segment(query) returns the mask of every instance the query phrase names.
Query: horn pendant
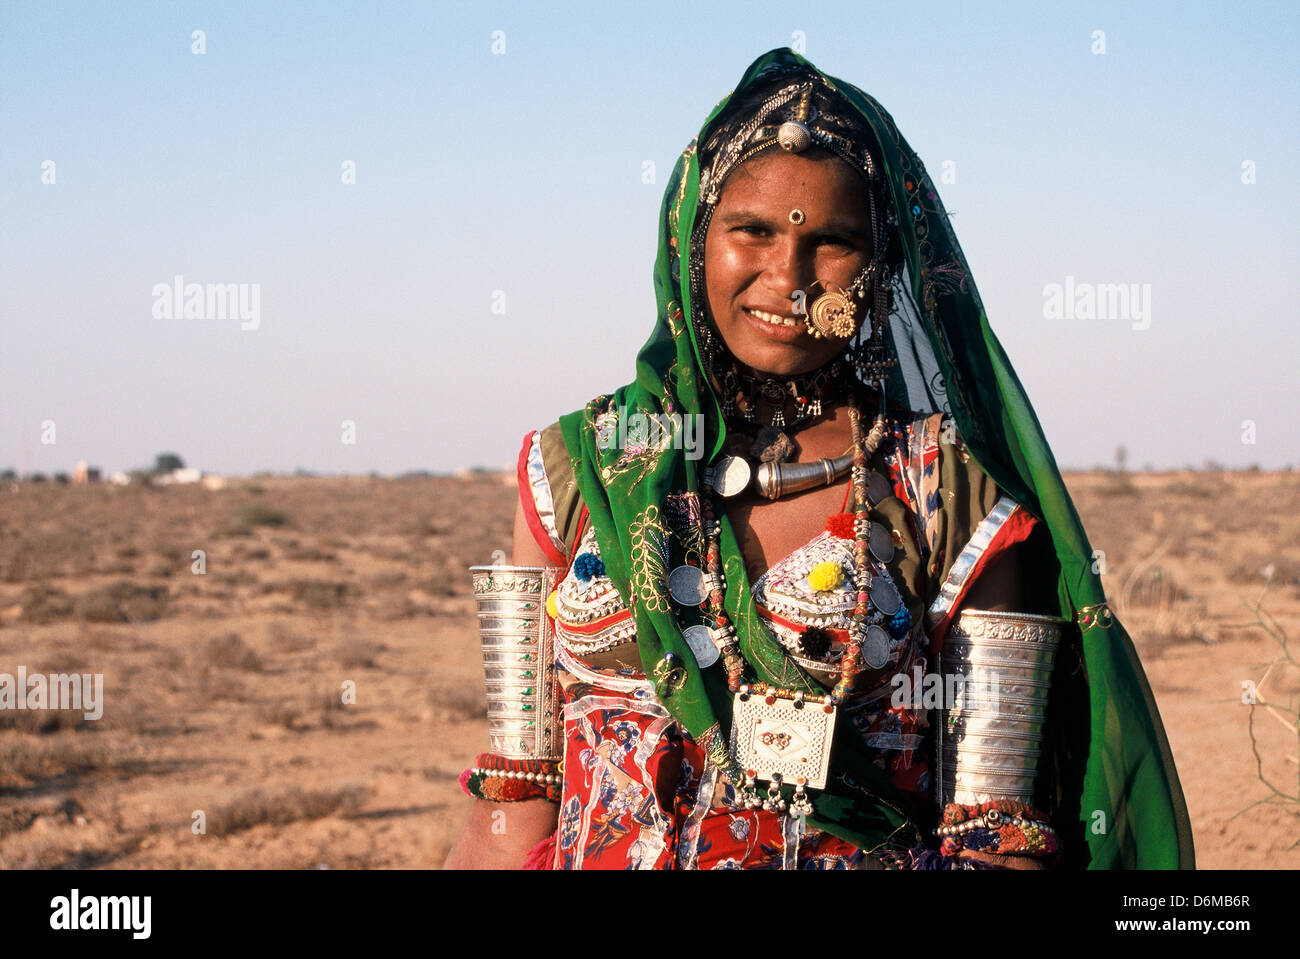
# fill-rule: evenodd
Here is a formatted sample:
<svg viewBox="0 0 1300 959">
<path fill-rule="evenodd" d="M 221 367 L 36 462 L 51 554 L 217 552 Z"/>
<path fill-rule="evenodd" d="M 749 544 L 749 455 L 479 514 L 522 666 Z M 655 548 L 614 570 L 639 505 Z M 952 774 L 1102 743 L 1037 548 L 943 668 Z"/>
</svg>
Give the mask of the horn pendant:
<svg viewBox="0 0 1300 959">
<path fill-rule="evenodd" d="M 832 460 L 823 458 L 811 463 L 762 463 L 755 472 L 759 494 L 770 500 L 776 500 L 782 496 L 833 483 L 847 472 L 853 463 L 851 453 Z"/>
</svg>

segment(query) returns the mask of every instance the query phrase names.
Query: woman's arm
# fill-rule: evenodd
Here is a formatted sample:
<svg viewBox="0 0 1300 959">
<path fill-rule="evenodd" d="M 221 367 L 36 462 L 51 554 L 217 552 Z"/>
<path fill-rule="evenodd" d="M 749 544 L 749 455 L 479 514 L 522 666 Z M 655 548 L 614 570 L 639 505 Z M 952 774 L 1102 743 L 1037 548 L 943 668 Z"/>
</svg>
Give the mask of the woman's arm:
<svg viewBox="0 0 1300 959">
<path fill-rule="evenodd" d="M 555 831 L 558 817 L 558 805 L 543 798 L 504 803 L 497 803 L 469 798 L 468 813 L 463 827 L 444 864 L 444 868 L 483 868 L 516 869 L 521 867 L 529 851 Z M 516 509 L 511 563 L 522 566 L 546 566 L 551 564 L 534 540 L 520 503 Z"/>
<path fill-rule="evenodd" d="M 989 566 L 971 586 L 962 604 L 963 608 L 992 611 L 1027 612 L 1033 606 L 1037 613 L 1041 604 L 1031 597 L 1032 589 L 1027 589 L 1032 552 L 1024 542 L 1011 546 L 992 560 Z M 996 854 L 979 850 L 961 849 L 956 858 L 977 861 L 997 868 L 1023 870 L 1041 870 L 1046 868 L 1042 861 L 1032 856 Z"/>
</svg>

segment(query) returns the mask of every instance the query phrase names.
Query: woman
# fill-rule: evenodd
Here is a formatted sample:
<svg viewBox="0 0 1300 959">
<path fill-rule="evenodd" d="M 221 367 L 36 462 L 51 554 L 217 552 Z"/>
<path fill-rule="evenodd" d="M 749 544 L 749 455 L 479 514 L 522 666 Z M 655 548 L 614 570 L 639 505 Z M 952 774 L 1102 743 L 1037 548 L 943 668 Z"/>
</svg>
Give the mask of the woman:
<svg viewBox="0 0 1300 959">
<path fill-rule="evenodd" d="M 476 801 L 447 865 L 552 868 L 1191 868 L 1192 848 L 1184 802 L 1153 699 L 1127 636 L 1107 608 L 1086 538 L 1025 395 L 992 331 L 932 181 L 885 111 L 871 98 L 782 48 L 757 59 L 676 164 L 661 211 L 656 328 L 637 358 L 637 381 L 524 438 L 521 461 L 513 566 L 476 569 L 493 745 L 461 779 Z"/>
</svg>

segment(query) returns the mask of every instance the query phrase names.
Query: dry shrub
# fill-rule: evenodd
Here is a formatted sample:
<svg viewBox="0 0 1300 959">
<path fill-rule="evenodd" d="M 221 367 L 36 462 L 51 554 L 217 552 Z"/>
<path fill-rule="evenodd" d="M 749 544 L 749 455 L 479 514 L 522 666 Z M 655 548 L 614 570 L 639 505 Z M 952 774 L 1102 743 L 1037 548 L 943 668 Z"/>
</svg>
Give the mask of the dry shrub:
<svg viewBox="0 0 1300 959">
<path fill-rule="evenodd" d="M 208 572 L 207 578 L 229 586 L 255 586 L 267 593 L 276 587 L 261 583 L 256 573 L 242 566 L 232 564 L 214 573 Z"/>
<path fill-rule="evenodd" d="M 445 682 L 432 686 L 428 693 L 428 702 L 440 715 L 458 719 L 474 720 L 487 718 L 486 695 L 482 681 Z"/>
<path fill-rule="evenodd" d="M 317 644 L 316 638 L 297 632 L 290 624 L 280 620 L 276 620 L 269 625 L 268 632 L 271 644 L 280 652 L 291 653 L 304 652 L 315 648 Z"/>
<path fill-rule="evenodd" d="M 1133 482 L 1131 476 L 1126 473 L 1109 473 L 1104 483 L 1100 484 L 1096 491 L 1098 495 L 1106 497 L 1125 497 L 1136 496 L 1140 494 L 1138 487 Z"/>
<path fill-rule="evenodd" d="M 0 557 L 0 581 L 11 583 L 19 583 L 35 578 L 35 547 L 16 537 L 8 541 L 8 548 Z M 0 536 L 0 543 L 4 543 L 4 538 Z"/>
<path fill-rule="evenodd" d="M 201 699 L 211 702 L 223 701 L 244 702 L 249 698 L 247 689 L 242 679 L 228 672 L 205 669 L 199 674 L 196 685 L 197 693 Z"/>
<path fill-rule="evenodd" d="M 321 725 L 326 728 L 334 728 L 338 726 L 349 706 L 343 702 L 343 692 L 341 686 L 337 687 L 328 687 L 321 692 L 318 698 L 321 715 Z"/>
<path fill-rule="evenodd" d="M 376 641 L 357 639 L 352 639 L 341 644 L 337 651 L 336 656 L 340 664 L 346 668 L 375 668 L 376 660 L 380 653 L 385 652 L 387 647 Z"/>
<path fill-rule="evenodd" d="M 380 571 L 370 576 L 367 581 L 367 585 L 372 589 L 381 590 L 402 588 L 408 581 L 408 575 L 406 571 L 401 569 L 390 569 Z"/>
<path fill-rule="evenodd" d="M 172 564 L 162 560 L 156 560 L 148 566 L 144 572 L 144 575 L 154 578 L 167 578 L 173 575 L 175 571 Z"/>
<path fill-rule="evenodd" d="M 172 673 L 182 670 L 185 666 L 185 658 L 179 650 L 169 647 L 164 647 L 156 650 L 152 659 L 151 666 L 155 671 L 161 671 Z"/>
<path fill-rule="evenodd" d="M 1181 599 L 1186 597 L 1186 593 L 1169 573 L 1160 567 L 1154 567 L 1125 583 L 1125 604 L 1129 608 L 1170 610 Z"/>
<path fill-rule="evenodd" d="M 66 776 L 78 775 L 112 766 L 112 754 L 102 740 L 89 740 L 73 736 L 43 737 L 17 735 L 0 739 L 0 791 L 23 789 Z"/>
<path fill-rule="evenodd" d="M 43 735 L 65 730 L 75 730 L 88 724 L 83 709 L 0 709 L 0 729 L 8 729 L 18 732 Z"/>
<path fill-rule="evenodd" d="M 34 821 L 45 811 L 32 807 L 17 807 L 19 808 L 0 809 L 0 836 L 13 834 L 24 831 L 31 826 Z"/>
<path fill-rule="evenodd" d="M 1300 585 L 1300 563 L 1285 556 L 1279 556 L 1275 553 L 1258 552 L 1244 556 L 1227 569 L 1226 575 L 1229 581 L 1237 584 L 1262 586 L 1268 583 L 1293 586 Z"/>
<path fill-rule="evenodd" d="M 1185 473 L 1162 486 L 1164 492 L 1170 495 L 1199 500 L 1216 499 L 1233 496 L 1234 492 L 1233 485 L 1222 472 L 1202 470 L 1191 474 Z"/>
<path fill-rule="evenodd" d="M 419 588 L 431 596 L 438 598 L 452 597 L 467 591 L 467 587 L 463 587 L 452 574 L 448 571 L 422 581 Z M 470 575 L 466 569 L 464 575 L 468 579 Z"/>
<path fill-rule="evenodd" d="M 19 604 L 22 608 L 22 620 L 27 623 L 36 624 L 45 624 L 73 614 L 74 604 L 73 599 L 63 590 L 47 584 L 39 583 L 28 587 L 20 594 Z"/>
<path fill-rule="evenodd" d="M 172 692 L 178 692 L 184 688 L 189 675 L 186 659 L 181 652 L 173 648 L 168 647 L 159 649 L 151 657 L 149 670 L 156 679 Z"/>
<path fill-rule="evenodd" d="M 349 584 L 344 581 L 314 580 L 292 580 L 287 587 L 295 601 L 311 609 L 332 609 L 343 605 L 349 591 Z"/>
<path fill-rule="evenodd" d="M 100 627 L 91 627 L 85 634 L 81 642 L 82 648 L 95 651 L 118 653 L 135 650 L 139 648 L 134 634 L 126 630 Z"/>
<path fill-rule="evenodd" d="M 99 671 L 91 668 L 83 655 L 82 650 L 66 643 L 61 643 L 39 657 L 40 669 L 29 669 L 29 673 L 36 671 L 47 673 L 82 673 Z"/>
<path fill-rule="evenodd" d="M 281 700 L 275 700 L 268 703 L 262 704 L 257 711 L 258 718 L 264 724 L 283 727 L 295 732 L 302 717 L 302 710 L 297 705 Z"/>
<path fill-rule="evenodd" d="M 1126 580 L 1120 598 L 1115 605 L 1142 657 L 1155 657 L 1161 655 L 1173 646 L 1193 642 L 1213 642 L 1217 633 L 1208 615 L 1208 605 L 1202 600 L 1193 601 L 1170 573 L 1162 567 L 1152 564 L 1134 571 Z"/>
<path fill-rule="evenodd" d="M 242 559 L 259 561 L 269 559 L 270 557 L 270 552 L 266 547 L 258 546 L 242 552 Z"/>
<path fill-rule="evenodd" d="M 88 590 L 78 597 L 76 603 L 76 612 L 81 619 L 88 622 L 139 622 L 159 619 L 165 614 L 169 598 L 168 587 L 161 585 L 144 586 L 125 580 L 118 580 L 111 583 Z"/>
<path fill-rule="evenodd" d="M 280 527 L 286 525 L 289 521 L 288 515 L 283 511 L 262 503 L 250 503 L 240 508 L 238 520 L 241 526 L 248 527 L 264 526 L 273 527 Z"/>
<path fill-rule="evenodd" d="M 202 660 L 210 666 L 240 669 L 259 673 L 264 668 L 260 658 L 242 639 L 237 633 L 229 632 L 224 634 L 210 638 L 204 645 L 202 652 Z"/>
<path fill-rule="evenodd" d="M 294 786 L 275 793 L 261 789 L 252 790 L 213 811 L 208 818 L 208 834 L 218 836 L 226 836 L 260 825 L 283 825 L 295 822 L 316 820 L 332 815 L 348 816 L 358 811 L 368 797 L 370 789 L 359 785 L 348 785 L 330 789 L 306 790 Z"/>
<path fill-rule="evenodd" d="M 421 604 L 414 601 L 407 595 L 396 594 L 389 592 L 373 597 L 368 605 L 378 620 L 385 622 L 390 622 L 420 616 L 430 611 Z"/>
<path fill-rule="evenodd" d="M 294 548 L 285 548 L 284 557 L 290 560 L 310 562 L 322 562 L 335 563 L 339 561 L 335 553 L 323 550 L 313 545 Z"/>
</svg>

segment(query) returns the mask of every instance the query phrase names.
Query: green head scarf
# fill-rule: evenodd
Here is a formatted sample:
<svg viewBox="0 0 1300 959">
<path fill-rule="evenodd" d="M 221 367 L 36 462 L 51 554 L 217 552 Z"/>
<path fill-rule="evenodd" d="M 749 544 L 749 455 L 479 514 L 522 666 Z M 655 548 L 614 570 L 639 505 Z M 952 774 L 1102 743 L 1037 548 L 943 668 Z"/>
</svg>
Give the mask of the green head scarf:
<svg viewBox="0 0 1300 959">
<path fill-rule="evenodd" d="M 657 307 L 654 329 L 637 357 L 635 381 L 560 419 L 560 428 L 609 576 L 634 615 L 640 659 L 660 701 L 720 769 L 735 774 L 727 749 L 732 700 L 721 663 L 700 671 L 669 600 L 669 495 L 701 491 L 704 467 L 720 452 L 727 433 L 718 398 L 708 380 L 691 317 L 705 291 L 694 288 L 683 266 L 700 208 L 700 167 L 697 149 L 731 101 L 782 73 L 815 77 L 842 96 L 873 134 L 901 240 L 903 262 L 889 336 L 901 364 L 889 381 L 892 397 L 904 392 L 913 410 L 942 409 L 953 417 L 973 458 L 1004 492 L 1047 525 L 1060 569 L 1055 603 L 1070 623 L 1051 696 L 1064 733 L 1041 760 L 1055 781 L 1054 821 L 1071 865 L 1093 868 L 1191 868 L 1194 858 L 1185 804 L 1155 703 L 1130 640 L 1108 608 L 1085 533 L 1022 386 L 992 330 L 942 204 L 924 167 L 879 103 L 855 87 L 822 73 L 800 55 L 782 47 L 755 60 L 730 96 L 719 103 L 674 167 L 661 207 L 659 248 L 654 270 Z M 811 823 L 868 851 L 913 846 L 934 823 L 914 821 L 901 794 L 871 761 L 868 748 L 851 722 L 837 723 L 828 788 L 815 796 Z M 759 621 L 735 530 L 725 516 L 719 518 L 726 607 L 752 678 L 788 688 L 820 692 Z M 677 417 L 702 416 L 706 427 L 703 459 L 670 430 L 660 434 L 662 442 L 616 448 L 606 440 L 613 418 L 637 413 L 679 423 Z"/>
</svg>

